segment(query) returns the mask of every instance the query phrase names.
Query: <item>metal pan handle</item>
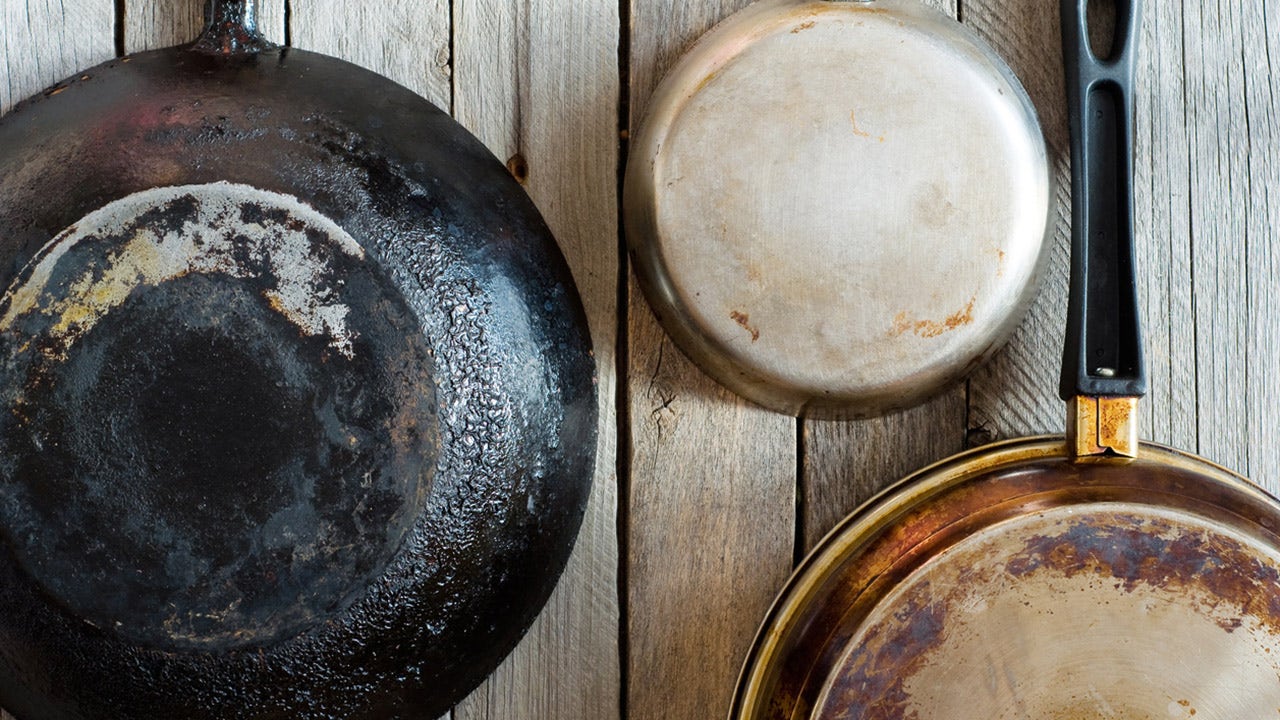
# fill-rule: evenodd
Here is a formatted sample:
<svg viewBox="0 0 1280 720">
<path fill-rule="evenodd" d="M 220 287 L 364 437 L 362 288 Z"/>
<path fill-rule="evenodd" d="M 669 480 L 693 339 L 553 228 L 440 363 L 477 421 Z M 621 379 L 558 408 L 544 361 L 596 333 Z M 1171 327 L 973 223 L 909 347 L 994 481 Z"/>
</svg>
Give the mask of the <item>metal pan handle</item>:
<svg viewBox="0 0 1280 720">
<path fill-rule="evenodd" d="M 1099 59 L 1089 45 L 1087 7 L 1090 0 L 1061 0 L 1061 17 L 1064 61 L 1071 134 L 1073 211 L 1072 262 L 1068 317 L 1060 390 L 1063 400 L 1079 396 L 1108 397 L 1137 397 L 1145 394 L 1147 385 L 1135 279 L 1133 229 L 1133 91 L 1140 0 L 1115 0 L 1115 40 L 1109 58 Z"/>
<path fill-rule="evenodd" d="M 191 49 L 198 52 L 223 56 L 248 55 L 276 47 L 259 32 L 257 20 L 257 0 L 207 0 L 205 8 L 205 28 Z"/>
</svg>

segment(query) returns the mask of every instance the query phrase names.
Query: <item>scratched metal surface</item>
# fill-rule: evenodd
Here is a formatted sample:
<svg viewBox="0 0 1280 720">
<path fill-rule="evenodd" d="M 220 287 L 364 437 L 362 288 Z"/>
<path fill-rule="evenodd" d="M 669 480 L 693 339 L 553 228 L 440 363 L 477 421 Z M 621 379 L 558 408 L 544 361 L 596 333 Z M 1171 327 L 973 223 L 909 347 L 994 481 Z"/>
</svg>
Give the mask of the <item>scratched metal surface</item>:
<svg viewBox="0 0 1280 720">
<path fill-rule="evenodd" d="M 801 423 L 742 404 L 697 371 L 666 338 L 626 271 L 619 273 L 618 169 L 627 131 L 663 74 L 697 36 L 746 0 L 572 0 L 349 3 L 315 0 L 267 3 L 276 37 L 304 47 L 351 58 L 443 104 L 525 177 L 527 187 L 561 240 L 585 293 L 601 370 L 603 459 L 595 496 L 570 571 L 552 604 L 510 661 L 453 713 L 458 718 L 639 719 L 723 717 L 754 629 L 799 556 L 866 496 L 909 471 L 974 443 L 1060 429 L 1064 410 L 1054 395 L 1066 298 L 1066 142 L 1056 0 L 967 0 L 934 3 L 984 36 L 1018 73 L 1041 117 L 1057 179 L 1054 244 L 1043 289 L 1008 347 L 966 384 L 916 409 L 876 421 Z M 1146 0 L 1139 77 L 1136 198 L 1142 298 L 1152 389 L 1142 409 L 1143 437 L 1200 453 L 1275 490 L 1280 479 L 1280 316 L 1273 299 L 1280 295 L 1280 208 L 1271 192 L 1280 180 L 1280 74 L 1271 66 L 1280 37 L 1280 20 L 1257 0 L 1229 0 L 1211 6 L 1174 0 Z M 115 54 L 117 12 L 112 1 L 0 0 L 0 108 Z M 131 47 L 171 44 L 190 32 L 193 0 L 128 0 L 123 41 Z"/>
</svg>

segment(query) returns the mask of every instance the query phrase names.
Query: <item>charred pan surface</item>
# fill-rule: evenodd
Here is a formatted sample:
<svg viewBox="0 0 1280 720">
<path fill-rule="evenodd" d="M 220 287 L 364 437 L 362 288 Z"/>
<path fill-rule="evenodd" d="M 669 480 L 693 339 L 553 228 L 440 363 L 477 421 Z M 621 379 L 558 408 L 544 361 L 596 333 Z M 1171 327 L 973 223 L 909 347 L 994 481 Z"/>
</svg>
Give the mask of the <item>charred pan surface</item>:
<svg viewBox="0 0 1280 720">
<path fill-rule="evenodd" d="M 238 270 L 133 273 L 138 287 L 118 296 L 101 273 L 132 239 L 105 237 L 96 259 L 78 264 L 97 290 L 14 315 L 5 347 L 6 434 L 0 500 L 0 704 L 21 717 L 333 718 L 434 716 L 476 685 L 516 643 L 543 604 L 568 557 L 588 496 L 595 444 L 595 391 L 586 325 L 568 270 L 537 212 L 500 163 L 445 114 L 405 89 L 347 63 L 305 52 L 278 49 L 231 61 L 168 49 L 113 61 L 22 105 L 0 122 L 0 287 L 26 286 L 50 242 L 99 208 L 154 188 L 230 183 L 296 199 L 352 238 L 355 250 L 319 240 L 305 245 L 325 274 L 346 280 L 327 309 L 289 301 L 269 242 L 235 261 Z M 102 569 L 124 557 L 146 569 L 185 553 L 137 554 L 148 539 L 167 542 L 193 537 L 196 569 L 163 570 L 158 586 L 102 577 Z M 312 515 L 332 527 L 290 558 L 274 552 L 271 514 Z M 112 470 L 128 480 L 99 498 L 88 492 L 108 476 L 84 474 L 89 449 L 105 444 L 138 456 Z M 177 597 L 196 616 L 241 602 L 230 615 L 171 623 L 154 608 Z M 164 476 L 183 479 L 170 499 L 147 498 L 151 452 Z M 352 428 L 367 432 L 369 452 L 344 455 L 333 441 Z M 68 497 L 86 520 L 81 529 L 47 527 Z M 266 206 L 247 209 L 237 222 L 290 228 Z M 195 211 L 174 206 L 141 224 L 162 229 Z M 232 532 L 211 534 L 199 526 L 201 501 Z M 53 435 L 77 441 L 43 458 L 32 443 Z M 192 427 L 201 431 L 174 446 L 161 440 Z M 327 417 L 316 398 L 327 393 L 338 400 Z M 84 560 L 95 576 L 85 584 L 75 575 Z M 53 535 L 54 545 L 40 548 L 31 533 Z M 77 287 L 58 280 L 60 269 L 41 288 Z M 242 456 L 215 452 L 219 444 L 244 450 Z M 352 484 L 372 470 L 370 487 Z M 112 428 L 137 428 L 121 439 Z"/>
<path fill-rule="evenodd" d="M 340 612 L 383 570 L 421 510 L 437 455 L 437 422 L 430 354 L 413 314 L 382 274 L 364 263 L 363 252 L 346 233 L 288 197 L 222 183 L 143 191 L 93 213 L 44 248 L 0 302 L 0 396 L 9 412 L 0 413 L 1 529 L 28 573 L 52 595 L 85 620 L 149 646 L 216 649 L 280 641 Z"/>
</svg>

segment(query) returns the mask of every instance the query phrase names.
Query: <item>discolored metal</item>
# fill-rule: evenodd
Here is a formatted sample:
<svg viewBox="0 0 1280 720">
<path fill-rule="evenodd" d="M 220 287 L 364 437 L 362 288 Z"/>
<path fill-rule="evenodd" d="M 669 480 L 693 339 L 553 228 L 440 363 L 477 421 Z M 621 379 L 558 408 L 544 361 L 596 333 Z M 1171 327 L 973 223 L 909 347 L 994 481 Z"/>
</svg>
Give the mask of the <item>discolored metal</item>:
<svg viewBox="0 0 1280 720">
<path fill-rule="evenodd" d="M 196 50 L 176 48 L 125 57 L 91 69 L 21 104 L 0 121 L 0 426 L 0 705 L 20 718 L 372 718 L 437 716 L 486 677 L 529 627 L 566 562 L 588 497 L 597 430 L 594 372 L 586 324 L 570 274 L 542 218 L 500 162 L 443 112 L 406 89 L 345 62 L 313 53 L 271 47 L 253 33 L 240 4 L 217 3 L 230 13 Z"/>
<path fill-rule="evenodd" d="M 0 521 L 25 572 L 74 614 L 130 640 L 158 647 L 223 648 L 277 642 L 338 613 L 383 570 L 420 513 L 437 457 L 438 427 L 430 350 L 408 305 L 347 233 L 293 198 L 220 182 L 136 192 L 88 215 L 40 251 L 0 301 L 0 487 Z"/>
<path fill-rule="evenodd" d="M 726 19 L 698 41 L 656 89 L 629 154 L 624 200 L 627 237 L 646 296 L 668 333 L 712 377 L 748 399 L 782 412 L 815 416 L 861 416 L 909 406 L 958 380 L 995 351 L 1020 320 L 1035 290 L 1050 230 L 1051 175 L 1036 112 L 1018 81 L 995 53 L 971 31 L 917 0 L 826 1 L 822 0 L 762 0 Z"/>
<path fill-rule="evenodd" d="M 1140 445 L 1138 426 L 1138 397 L 1090 396 L 1073 396 L 1067 403 L 1066 435 L 1072 454 L 1079 461 L 1087 461 L 1092 458 L 1108 461 L 1124 458 L 1137 457 Z"/>
<path fill-rule="evenodd" d="M 793 577 L 763 626 L 743 674 L 731 717 L 887 720 L 1023 718 L 1190 718 L 1219 720 L 1270 717 L 1280 706 L 1280 504 L 1242 478 L 1190 455 L 1145 443 L 1133 462 L 1072 462 L 1062 438 L 1034 438 L 970 452 L 921 471 L 856 512 L 826 538 Z"/>
</svg>

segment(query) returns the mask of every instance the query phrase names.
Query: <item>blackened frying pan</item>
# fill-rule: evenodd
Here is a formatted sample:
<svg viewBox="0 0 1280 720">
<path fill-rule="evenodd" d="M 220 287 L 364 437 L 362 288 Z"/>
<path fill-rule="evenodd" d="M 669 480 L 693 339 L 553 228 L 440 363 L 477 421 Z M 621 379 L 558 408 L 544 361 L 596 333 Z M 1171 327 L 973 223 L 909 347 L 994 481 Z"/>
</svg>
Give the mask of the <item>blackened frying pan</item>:
<svg viewBox="0 0 1280 720">
<path fill-rule="evenodd" d="M 205 34 L 194 46 L 139 54 L 94 67 L 21 104 L 0 125 L 0 704 L 21 718 L 434 717 L 473 687 L 510 651 L 547 598 L 570 552 L 590 489 L 597 412 L 586 322 L 570 275 L 553 238 L 526 195 L 482 145 L 444 113 L 400 85 L 331 57 L 271 46 L 256 33 L 252 3 L 213 1 Z"/>
</svg>

